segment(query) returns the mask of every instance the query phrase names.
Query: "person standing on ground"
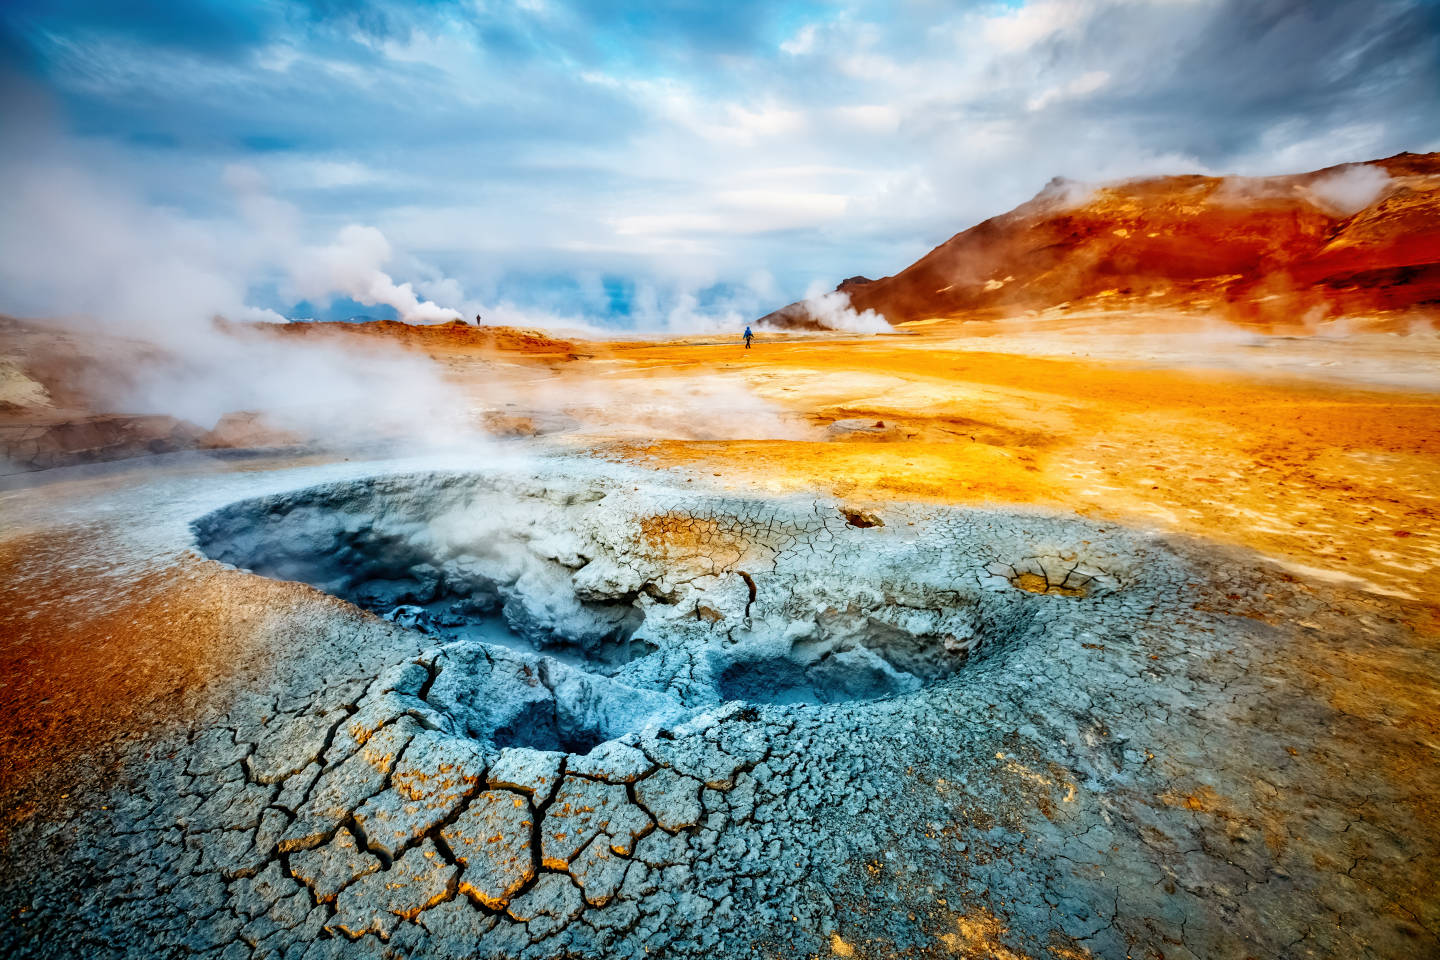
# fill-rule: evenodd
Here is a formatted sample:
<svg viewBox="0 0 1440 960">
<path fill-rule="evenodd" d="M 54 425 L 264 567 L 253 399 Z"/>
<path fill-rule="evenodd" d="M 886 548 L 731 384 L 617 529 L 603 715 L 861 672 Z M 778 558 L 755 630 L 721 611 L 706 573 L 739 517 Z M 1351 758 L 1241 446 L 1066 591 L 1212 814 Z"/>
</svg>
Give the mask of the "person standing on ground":
<svg viewBox="0 0 1440 960">
<path fill-rule="evenodd" d="M 745 349 L 751 349 L 751 341 L 753 337 L 753 334 L 748 324 L 744 332 L 743 337 L 745 344 Z"/>
</svg>

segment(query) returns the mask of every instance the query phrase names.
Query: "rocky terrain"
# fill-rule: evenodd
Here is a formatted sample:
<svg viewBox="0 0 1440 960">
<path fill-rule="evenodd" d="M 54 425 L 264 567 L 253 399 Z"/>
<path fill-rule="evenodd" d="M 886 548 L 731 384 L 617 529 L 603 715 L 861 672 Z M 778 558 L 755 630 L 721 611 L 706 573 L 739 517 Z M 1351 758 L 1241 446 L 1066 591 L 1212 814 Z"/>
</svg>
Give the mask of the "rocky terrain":
<svg viewBox="0 0 1440 960">
<path fill-rule="evenodd" d="M 934 318 L 1006 316 L 1091 301 L 1113 309 L 1175 305 L 1209 310 L 1243 324 L 1297 328 L 1330 316 L 1440 310 L 1440 154 L 1403 154 L 1365 164 L 1350 164 L 1298 175 L 1256 178 L 1172 175 L 1091 186 L 1057 178 L 1026 204 L 961 232 L 897 274 L 877 280 L 854 276 L 838 286 L 857 311 L 872 310 L 894 324 Z M 816 326 L 818 322 L 802 301 L 765 316 L 760 323 L 774 327 Z"/>
</svg>

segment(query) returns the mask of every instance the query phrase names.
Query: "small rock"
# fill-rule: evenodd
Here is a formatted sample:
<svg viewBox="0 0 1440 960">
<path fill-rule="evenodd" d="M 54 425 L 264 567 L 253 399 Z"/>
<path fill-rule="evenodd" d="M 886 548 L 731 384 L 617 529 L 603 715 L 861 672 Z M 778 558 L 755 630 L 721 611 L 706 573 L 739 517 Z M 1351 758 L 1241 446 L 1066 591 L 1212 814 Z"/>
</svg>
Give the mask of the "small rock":
<svg viewBox="0 0 1440 960">
<path fill-rule="evenodd" d="M 826 427 L 826 433 L 830 439 L 843 439 L 855 437 L 867 437 L 887 438 L 899 435 L 895 427 L 886 425 L 883 421 L 872 421 L 856 418 L 847 418 L 834 421 Z"/>
</svg>

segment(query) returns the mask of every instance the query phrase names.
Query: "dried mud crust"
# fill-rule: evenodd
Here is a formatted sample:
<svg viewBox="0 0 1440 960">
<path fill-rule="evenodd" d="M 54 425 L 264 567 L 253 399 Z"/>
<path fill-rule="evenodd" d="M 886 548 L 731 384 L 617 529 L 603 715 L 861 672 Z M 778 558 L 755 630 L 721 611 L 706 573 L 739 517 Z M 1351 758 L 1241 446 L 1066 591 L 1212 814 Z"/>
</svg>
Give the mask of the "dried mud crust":
<svg viewBox="0 0 1440 960">
<path fill-rule="evenodd" d="M 1210 560 L 1124 530 L 1035 513 L 890 507 L 859 528 L 835 504 L 680 496 L 619 481 L 432 475 L 361 481 L 235 504 L 197 522 L 199 544 L 230 562 L 327 583 L 337 594 L 380 587 L 426 604 L 483 596 L 536 651 L 424 634 L 370 617 L 338 624 L 332 649 L 355 652 L 318 670 L 304 656 L 175 744 L 145 744 L 128 771 L 135 782 L 32 845 L 46 856 L 7 863 L 0 942 L 15 956 L 434 957 L 929 955 L 988 956 L 1418 956 L 1437 948 L 1440 913 L 1429 893 L 1437 871 L 1433 767 L 1398 770 L 1413 753 L 1407 733 L 1321 691 L 1304 662 L 1403 640 L 1404 627 L 1381 602 L 1274 581 L 1231 557 Z M 549 646 L 576 655 L 564 664 L 542 653 Z"/>
</svg>

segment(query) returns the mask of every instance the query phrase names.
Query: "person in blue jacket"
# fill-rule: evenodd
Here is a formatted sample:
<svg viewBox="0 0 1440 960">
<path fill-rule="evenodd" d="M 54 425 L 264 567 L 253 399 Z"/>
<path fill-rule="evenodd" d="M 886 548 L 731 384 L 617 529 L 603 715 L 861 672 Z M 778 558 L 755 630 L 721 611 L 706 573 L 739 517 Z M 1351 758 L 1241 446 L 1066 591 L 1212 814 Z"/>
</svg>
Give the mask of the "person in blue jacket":
<svg viewBox="0 0 1440 960">
<path fill-rule="evenodd" d="M 746 350 L 751 348 L 751 341 L 753 337 L 753 334 L 748 324 L 743 335 Z"/>
</svg>

